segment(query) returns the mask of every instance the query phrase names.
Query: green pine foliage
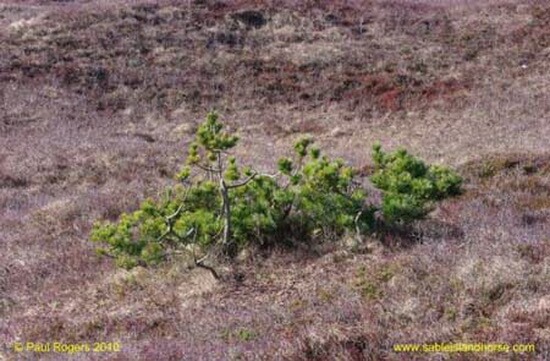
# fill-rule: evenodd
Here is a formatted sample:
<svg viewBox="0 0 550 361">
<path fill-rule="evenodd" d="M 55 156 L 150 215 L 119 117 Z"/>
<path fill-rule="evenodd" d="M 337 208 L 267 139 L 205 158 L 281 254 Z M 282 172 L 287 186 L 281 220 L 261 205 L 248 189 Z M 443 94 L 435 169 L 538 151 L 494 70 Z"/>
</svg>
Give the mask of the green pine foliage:
<svg viewBox="0 0 550 361">
<path fill-rule="evenodd" d="M 303 138 L 294 143 L 294 157 L 279 159 L 277 174 L 261 174 L 247 167 L 242 167 L 230 151 L 238 144 L 238 136 L 224 131 L 216 113 L 209 113 L 204 123 L 199 126 L 195 139 L 190 145 L 185 165 L 176 176 L 180 184 L 167 190 L 158 200 L 147 199 L 135 212 L 121 215 L 117 222 L 96 222 L 91 233 L 90 239 L 103 245 L 97 252 L 115 259 L 118 265 L 125 268 L 158 264 L 179 253 L 191 253 L 197 265 L 204 261 L 194 258 L 197 248 L 207 255 L 221 251 L 232 258 L 237 250 L 253 243 L 263 245 L 289 241 L 314 241 L 337 238 L 348 232 L 364 234 L 375 230 L 374 214 L 380 210 L 387 224 L 406 224 L 426 216 L 436 201 L 460 193 L 461 178 L 448 168 L 428 165 L 403 150 L 385 154 L 379 145 L 375 145 L 373 154 L 376 170 L 370 179 L 383 193 L 382 205 L 369 205 L 366 192 L 357 181 L 357 172 L 340 159 L 333 160 L 322 154 L 310 138 Z"/>
<path fill-rule="evenodd" d="M 202 184 L 187 188 L 179 186 L 167 192 L 163 199 L 156 201 L 150 199 L 143 202 L 138 210 L 129 214 L 122 214 L 117 222 L 97 222 L 94 226 L 91 233 L 91 240 L 103 243 L 104 247 L 97 250 L 102 254 L 110 256 L 116 259 L 118 265 L 125 268 L 130 268 L 140 265 L 155 265 L 168 258 L 174 250 L 183 249 L 188 245 L 195 244 L 204 247 L 208 247 L 215 235 L 220 233 L 221 225 L 216 212 L 212 211 L 216 209 L 219 202 L 219 195 L 215 186 L 212 182 L 203 182 Z"/>
<path fill-rule="evenodd" d="M 285 188 L 289 203 L 287 211 L 289 222 L 294 230 L 300 230 L 300 234 L 310 237 L 314 235 L 321 235 L 324 239 L 336 236 L 340 236 L 347 231 L 359 229 L 365 230 L 372 225 L 374 210 L 366 205 L 367 192 L 355 186 L 353 181 L 356 173 L 351 167 L 347 166 L 340 159 L 332 160 L 321 154 L 320 150 L 312 146 L 312 140 L 307 137 L 298 141 L 295 145 L 295 161 L 285 157 L 279 161 L 279 170 L 287 179 Z"/>
<path fill-rule="evenodd" d="M 232 206 L 231 222 L 233 226 L 232 230 L 235 241 L 240 247 L 244 247 L 250 242 L 256 242 L 260 244 L 265 244 L 272 241 L 277 237 L 284 217 L 283 208 L 285 197 L 282 192 L 275 179 L 265 176 L 258 176 L 245 186 L 230 190 L 230 199 Z"/>
<path fill-rule="evenodd" d="M 403 149 L 390 153 L 383 152 L 380 145 L 376 144 L 373 148 L 373 158 L 375 165 L 375 172 L 370 179 L 373 184 L 383 192 L 383 197 L 381 209 L 385 221 L 391 224 L 407 224 L 415 220 L 424 218 L 432 209 L 435 201 L 459 194 L 462 181 L 461 177 L 451 170 L 445 167 L 433 165 L 429 166 Z"/>
</svg>

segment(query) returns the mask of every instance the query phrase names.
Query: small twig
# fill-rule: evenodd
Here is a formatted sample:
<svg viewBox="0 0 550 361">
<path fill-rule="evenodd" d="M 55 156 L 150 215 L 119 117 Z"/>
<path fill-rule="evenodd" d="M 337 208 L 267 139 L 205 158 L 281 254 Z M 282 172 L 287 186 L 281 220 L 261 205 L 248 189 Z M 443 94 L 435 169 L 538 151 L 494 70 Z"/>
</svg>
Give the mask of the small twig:
<svg viewBox="0 0 550 361">
<path fill-rule="evenodd" d="M 363 210 L 359 211 L 354 219 L 354 220 L 356 231 L 357 240 L 360 241 L 361 241 L 361 234 L 360 229 L 358 224 L 359 220 L 363 213 Z"/>
<path fill-rule="evenodd" d="M 235 183 L 228 185 L 227 186 L 228 189 L 238 188 L 238 187 L 246 185 L 248 183 L 256 177 L 261 176 L 259 177 L 277 178 L 280 174 L 280 172 L 274 173 L 276 174 L 271 174 L 254 172 L 251 175 L 242 181 L 237 183 Z"/>
<path fill-rule="evenodd" d="M 167 221 L 171 221 L 173 218 L 177 217 L 182 210 L 184 205 L 184 201 L 183 200 L 181 204 L 178 208 L 173 214 L 166 217 L 166 219 Z"/>
<path fill-rule="evenodd" d="M 210 167 L 200 164 L 196 163 L 198 164 L 193 164 L 202 170 L 214 173 L 218 173 L 222 170 L 221 169 L 217 169 L 212 167 Z"/>
<path fill-rule="evenodd" d="M 281 173 L 279 172 L 278 172 L 274 174 L 260 173 L 258 173 L 259 176 L 271 178 L 275 178 L 279 177 Z"/>
<path fill-rule="evenodd" d="M 181 212 L 182 211 L 191 188 L 187 188 L 186 193 L 185 193 L 180 205 L 176 211 L 172 214 L 166 217 L 165 218 L 165 222 L 167 226 L 167 230 L 160 236 L 157 239 L 158 242 L 160 242 L 173 231 L 172 226 L 173 228 L 173 219 L 177 217 Z M 189 235 L 187 235 L 183 237 L 185 238 Z M 192 227 L 191 232 L 193 229 Z"/>
<path fill-rule="evenodd" d="M 237 188 L 243 186 L 247 184 L 252 180 L 258 175 L 258 173 L 254 173 L 242 181 L 240 182 L 233 183 L 225 186 L 227 187 L 225 188 L 230 189 Z"/>
<path fill-rule="evenodd" d="M 172 232 L 171 226 L 169 226 L 168 229 L 157 238 L 157 242 L 162 242 L 166 236 Z"/>
<path fill-rule="evenodd" d="M 220 280 L 221 278 L 218 274 L 212 267 L 202 264 L 198 264 L 195 266 L 206 269 L 211 272 L 212 276 L 217 280 Z"/>
<path fill-rule="evenodd" d="M 220 280 L 221 278 L 214 268 L 203 263 L 202 262 L 202 258 L 201 261 L 198 261 L 194 264 L 198 267 L 203 268 L 209 271 L 216 280 Z M 204 260 L 204 257 L 203 258 Z"/>
</svg>

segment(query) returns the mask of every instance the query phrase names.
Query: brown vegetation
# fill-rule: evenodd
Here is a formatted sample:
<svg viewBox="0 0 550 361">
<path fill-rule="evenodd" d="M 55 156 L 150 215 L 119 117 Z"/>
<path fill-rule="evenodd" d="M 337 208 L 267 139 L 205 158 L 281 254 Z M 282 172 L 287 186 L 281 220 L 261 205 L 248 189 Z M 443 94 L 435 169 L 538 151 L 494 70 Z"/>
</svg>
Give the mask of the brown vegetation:
<svg viewBox="0 0 550 361">
<path fill-rule="evenodd" d="M 119 354 L 40 355 L 43 360 L 83 359 L 145 360 L 214 359 L 368 360 L 441 359 L 437 354 L 397 354 L 391 350 L 395 343 L 470 342 L 536 343 L 537 353 L 516 355 L 518 359 L 550 359 L 550 66 L 550 8 L 546 1 L 492 0 L 264 1 L 81 1 L 35 1 L 6 1 L 0 4 L 0 360 L 36 360 L 36 353 L 15 354 L 10 346 L 14 341 L 121 342 L 124 350 Z M 117 270 L 110 261 L 97 257 L 86 237 L 95 218 L 115 218 L 171 182 L 197 124 L 212 107 L 221 112 L 231 128 L 244 136 L 239 156 L 259 169 L 272 165 L 299 133 L 313 133 L 325 149 L 368 171 L 370 144 L 379 139 L 387 149 L 402 145 L 431 162 L 455 164 L 467 179 L 465 195 L 443 203 L 428 220 L 416 224 L 414 234 L 386 234 L 350 248 L 348 241 L 295 251 L 248 252 L 235 267 L 220 270 L 225 280 L 219 283 L 202 269 L 188 270 L 186 260 L 155 269 Z M 502 354 L 449 355 L 453 359 L 504 359 Z"/>
</svg>

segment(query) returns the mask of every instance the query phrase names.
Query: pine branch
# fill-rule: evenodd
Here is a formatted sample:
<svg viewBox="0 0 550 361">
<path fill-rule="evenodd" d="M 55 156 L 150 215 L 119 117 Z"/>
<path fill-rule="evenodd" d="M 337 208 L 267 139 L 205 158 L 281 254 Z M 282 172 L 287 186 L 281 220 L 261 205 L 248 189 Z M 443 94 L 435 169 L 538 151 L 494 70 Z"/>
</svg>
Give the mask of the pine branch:
<svg viewBox="0 0 550 361">
<path fill-rule="evenodd" d="M 237 182 L 227 185 L 226 186 L 227 189 L 231 189 L 236 188 L 243 186 L 247 184 L 255 178 L 258 174 L 259 173 L 254 173 L 242 181 L 241 182 Z"/>
</svg>

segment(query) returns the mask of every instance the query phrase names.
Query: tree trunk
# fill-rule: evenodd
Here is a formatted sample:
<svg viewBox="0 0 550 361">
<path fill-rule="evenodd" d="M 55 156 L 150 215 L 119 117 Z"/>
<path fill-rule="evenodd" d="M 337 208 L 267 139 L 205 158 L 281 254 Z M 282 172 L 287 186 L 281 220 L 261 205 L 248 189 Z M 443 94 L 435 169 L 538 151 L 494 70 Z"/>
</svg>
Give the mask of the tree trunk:
<svg viewBox="0 0 550 361">
<path fill-rule="evenodd" d="M 222 197 L 223 204 L 222 205 L 222 210 L 224 219 L 223 242 L 222 244 L 224 251 L 229 257 L 233 257 L 236 254 L 235 245 L 231 237 L 231 209 L 229 195 L 229 190 L 223 178 L 220 181 L 220 190 Z"/>
</svg>

